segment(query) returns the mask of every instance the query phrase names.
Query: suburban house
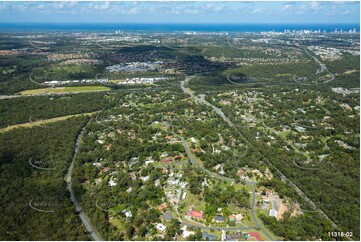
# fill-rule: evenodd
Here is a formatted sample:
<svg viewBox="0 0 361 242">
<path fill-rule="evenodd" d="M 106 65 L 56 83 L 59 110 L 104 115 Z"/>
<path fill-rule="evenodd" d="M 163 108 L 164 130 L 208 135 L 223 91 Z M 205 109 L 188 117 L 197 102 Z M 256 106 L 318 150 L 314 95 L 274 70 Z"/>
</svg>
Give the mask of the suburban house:
<svg viewBox="0 0 361 242">
<path fill-rule="evenodd" d="M 222 223 L 226 221 L 226 218 L 224 216 L 216 215 L 213 220 L 217 223 Z"/>
<path fill-rule="evenodd" d="M 189 210 L 185 216 L 185 218 L 190 220 L 191 219 L 203 219 L 203 213 L 202 211 L 192 210 L 190 212 Z"/>
<path fill-rule="evenodd" d="M 192 231 L 187 230 L 187 226 L 185 226 L 181 229 L 182 237 L 185 238 L 186 238 L 190 236 L 190 235 L 194 235 L 195 233 Z"/>
<path fill-rule="evenodd" d="M 269 213 L 269 216 L 274 217 L 278 218 L 277 217 L 278 211 L 274 209 L 271 209 Z"/>
<path fill-rule="evenodd" d="M 258 241 L 262 241 L 261 237 L 258 232 L 249 232 L 248 235 L 247 239 L 254 238 Z"/>
<path fill-rule="evenodd" d="M 159 207 L 158 205 L 158 210 L 161 211 L 167 208 L 168 208 L 168 207 L 167 203 L 165 203 L 161 204 Z"/>
<path fill-rule="evenodd" d="M 181 154 L 174 156 L 174 158 L 175 160 L 184 158 L 184 155 L 182 154 Z"/>
<path fill-rule="evenodd" d="M 243 237 L 242 233 L 236 233 L 234 234 L 227 234 L 226 236 L 226 240 L 229 241 L 239 241 L 244 240 Z"/>
<path fill-rule="evenodd" d="M 229 221 L 232 222 L 236 221 L 236 219 L 235 215 L 230 215 L 229 217 Z"/>
<path fill-rule="evenodd" d="M 166 226 L 160 223 L 159 222 L 156 226 L 156 229 L 160 232 L 162 233 L 166 231 Z"/>
<path fill-rule="evenodd" d="M 140 179 L 144 182 L 148 181 L 150 177 L 149 174 L 148 176 L 140 177 Z"/>
<path fill-rule="evenodd" d="M 127 218 L 132 217 L 132 213 L 129 209 L 129 211 L 127 211 L 126 210 L 125 215 Z"/>
<path fill-rule="evenodd" d="M 136 176 L 134 172 L 130 173 L 129 174 L 132 180 L 135 180 L 136 178 Z"/>
<path fill-rule="evenodd" d="M 113 178 L 113 177 L 109 180 L 108 184 L 110 184 L 108 185 L 112 187 L 117 185 L 118 184 L 114 181 L 118 178 Z"/>
<path fill-rule="evenodd" d="M 207 241 L 213 241 L 217 240 L 217 237 L 214 235 L 209 234 L 206 232 L 202 232 L 202 239 L 206 240 Z"/>
<path fill-rule="evenodd" d="M 236 219 L 236 223 L 239 223 L 237 224 L 242 223 L 243 216 L 241 215 L 243 214 L 236 214 L 234 215 Z"/>
</svg>

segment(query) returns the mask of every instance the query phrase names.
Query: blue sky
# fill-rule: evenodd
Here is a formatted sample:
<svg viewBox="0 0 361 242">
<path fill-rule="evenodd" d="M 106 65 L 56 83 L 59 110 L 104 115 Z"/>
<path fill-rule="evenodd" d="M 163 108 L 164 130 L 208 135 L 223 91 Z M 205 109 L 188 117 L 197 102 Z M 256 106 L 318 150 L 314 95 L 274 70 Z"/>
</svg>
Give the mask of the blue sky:
<svg viewBox="0 0 361 242">
<path fill-rule="evenodd" d="M 85 22 L 92 23 L 359 23 L 360 15 L 360 2 L 317 2 L 313 1 L 255 2 L 249 1 L 245 2 L 107 2 L 103 1 L 97 2 L 20 2 L 4 1 L 0 3 L 0 23 L 30 22 L 57 23 L 81 23 Z"/>
</svg>

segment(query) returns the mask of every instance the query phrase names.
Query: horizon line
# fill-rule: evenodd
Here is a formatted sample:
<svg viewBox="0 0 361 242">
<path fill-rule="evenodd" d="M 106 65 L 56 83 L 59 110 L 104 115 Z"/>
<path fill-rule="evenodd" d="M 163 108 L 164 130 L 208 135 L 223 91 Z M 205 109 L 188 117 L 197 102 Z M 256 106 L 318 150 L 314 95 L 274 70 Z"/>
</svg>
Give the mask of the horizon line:
<svg viewBox="0 0 361 242">
<path fill-rule="evenodd" d="M 337 24 L 356 24 L 360 25 L 360 23 L 358 22 L 336 22 L 332 23 L 318 22 L 306 23 L 308 22 L 297 22 L 291 23 L 277 22 L 269 22 L 261 23 L 263 22 L 256 23 L 238 22 L 240 23 L 230 22 L 213 22 L 209 23 L 203 22 L 170 22 L 166 23 L 162 22 L 0 22 L 0 24 L 143 24 L 147 25 L 156 24 L 162 24 L 166 25 L 175 24 L 192 24 L 205 25 L 226 24 L 232 25 L 241 24 L 330 24 L 328 25 Z"/>
</svg>

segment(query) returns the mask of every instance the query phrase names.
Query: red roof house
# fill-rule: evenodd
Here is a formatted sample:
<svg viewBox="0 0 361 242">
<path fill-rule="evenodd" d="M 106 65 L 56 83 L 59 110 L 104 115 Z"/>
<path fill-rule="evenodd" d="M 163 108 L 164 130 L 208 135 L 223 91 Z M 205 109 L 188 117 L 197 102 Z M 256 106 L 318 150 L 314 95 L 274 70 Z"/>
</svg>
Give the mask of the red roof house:
<svg viewBox="0 0 361 242">
<path fill-rule="evenodd" d="M 196 218 L 197 219 L 202 219 L 203 217 L 203 212 L 195 210 L 191 210 L 193 211 L 190 211 L 185 215 L 186 219 Z"/>
<path fill-rule="evenodd" d="M 253 237 L 257 239 L 257 241 L 262 241 L 261 237 L 258 232 L 250 232 L 248 233 L 250 237 Z"/>
</svg>

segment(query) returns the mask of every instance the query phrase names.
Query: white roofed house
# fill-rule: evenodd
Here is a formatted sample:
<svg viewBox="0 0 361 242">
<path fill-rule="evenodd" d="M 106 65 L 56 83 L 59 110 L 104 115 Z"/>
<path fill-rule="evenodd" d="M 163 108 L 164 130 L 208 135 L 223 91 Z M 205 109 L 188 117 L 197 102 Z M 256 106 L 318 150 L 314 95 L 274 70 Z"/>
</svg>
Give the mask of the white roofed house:
<svg viewBox="0 0 361 242">
<path fill-rule="evenodd" d="M 161 223 L 158 223 L 156 226 L 156 228 L 159 232 L 164 233 L 166 230 L 166 226 Z"/>
<path fill-rule="evenodd" d="M 117 185 L 118 184 L 114 181 L 118 179 L 116 178 L 111 178 L 108 183 L 110 187 L 111 186 L 112 187 Z"/>
<path fill-rule="evenodd" d="M 162 153 L 160 157 L 167 157 L 168 155 L 168 153 L 166 151 Z"/>
<path fill-rule="evenodd" d="M 129 211 L 127 211 L 126 210 L 125 215 L 127 218 L 132 217 L 132 213 L 129 209 Z"/>
<path fill-rule="evenodd" d="M 145 162 L 146 165 L 150 164 L 155 162 L 154 159 L 150 158 L 148 158 Z"/>
<path fill-rule="evenodd" d="M 278 214 L 277 210 L 273 209 L 271 209 L 269 213 L 269 216 L 274 217 L 278 218 L 277 217 L 277 213 Z"/>
<path fill-rule="evenodd" d="M 148 176 L 140 177 L 140 179 L 144 182 L 148 181 L 150 177 L 149 174 Z"/>
</svg>

